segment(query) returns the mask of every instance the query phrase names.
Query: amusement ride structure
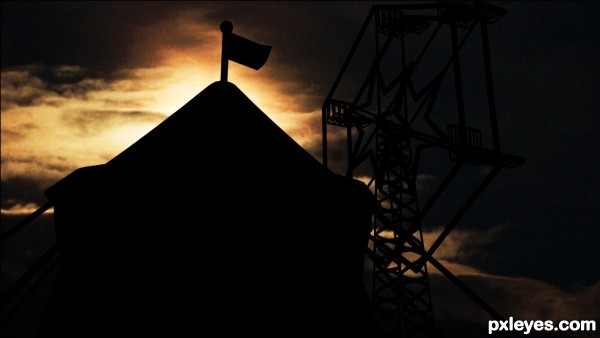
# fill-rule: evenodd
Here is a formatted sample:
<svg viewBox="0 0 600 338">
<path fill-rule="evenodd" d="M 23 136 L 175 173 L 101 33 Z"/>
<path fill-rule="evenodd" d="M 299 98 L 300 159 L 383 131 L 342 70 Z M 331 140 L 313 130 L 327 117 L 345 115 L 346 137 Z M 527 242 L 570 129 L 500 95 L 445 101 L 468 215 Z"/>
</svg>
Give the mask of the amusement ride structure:
<svg viewBox="0 0 600 338">
<path fill-rule="evenodd" d="M 524 163 L 523 158 L 502 153 L 492 77 L 488 27 L 506 14 L 504 9 L 479 1 L 439 1 L 373 6 L 323 105 L 323 162 L 328 167 L 332 148 L 337 161 L 346 159 L 345 175 L 363 180 L 378 200 L 368 249 L 369 267 L 372 271 L 372 300 L 375 310 L 377 332 L 379 337 L 436 337 L 428 271 L 428 263 L 436 268 L 495 318 L 502 318 L 495 310 L 440 263 L 433 255 L 451 231 L 502 168 L 508 168 Z M 459 174 L 467 166 L 485 167 L 483 178 L 444 226 L 435 241 L 427 247 L 423 240 L 423 223 L 429 212 Z M 434 174 L 443 178 L 435 190 L 426 197 L 420 196 L 420 179 Z M 443 162 L 451 163 L 447 171 L 443 174 Z M 486 134 L 490 139 L 486 148 Z M 339 145 L 345 139 L 345 148 Z"/>
</svg>

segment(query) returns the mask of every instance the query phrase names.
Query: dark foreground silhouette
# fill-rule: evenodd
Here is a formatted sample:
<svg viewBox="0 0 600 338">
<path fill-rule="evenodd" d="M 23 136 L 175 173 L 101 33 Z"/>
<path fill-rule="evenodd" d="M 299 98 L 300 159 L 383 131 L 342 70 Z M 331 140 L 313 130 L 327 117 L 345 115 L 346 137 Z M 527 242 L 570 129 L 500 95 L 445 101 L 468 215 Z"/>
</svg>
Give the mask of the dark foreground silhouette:
<svg viewBox="0 0 600 338">
<path fill-rule="evenodd" d="M 40 337 L 139 337 L 234 336 L 256 335 L 271 337 L 299 336 L 366 337 L 373 333 L 371 307 L 363 284 L 362 267 L 374 205 L 373 196 L 362 182 L 331 173 L 280 129 L 233 84 L 216 81 L 152 131 L 106 164 L 78 169 L 46 191 L 46 196 L 55 203 L 55 221 L 60 250 L 60 268 L 56 284 L 45 308 L 40 330 Z"/>
</svg>

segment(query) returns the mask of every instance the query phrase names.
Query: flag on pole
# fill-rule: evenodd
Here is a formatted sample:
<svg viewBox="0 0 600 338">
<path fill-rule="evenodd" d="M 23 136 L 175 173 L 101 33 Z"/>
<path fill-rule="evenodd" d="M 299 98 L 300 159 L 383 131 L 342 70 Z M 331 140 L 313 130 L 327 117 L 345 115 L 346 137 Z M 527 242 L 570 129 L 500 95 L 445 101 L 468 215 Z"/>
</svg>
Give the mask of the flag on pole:
<svg viewBox="0 0 600 338">
<path fill-rule="evenodd" d="M 270 53 L 271 46 L 266 45 L 262 45 L 232 33 L 233 25 L 228 21 L 221 22 L 221 31 L 223 32 L 222 51 L 222 80 L 227 81 L 227 61 L 230 60 L 256 70 L 260 69 L 266 62 Z"/>
</svg>

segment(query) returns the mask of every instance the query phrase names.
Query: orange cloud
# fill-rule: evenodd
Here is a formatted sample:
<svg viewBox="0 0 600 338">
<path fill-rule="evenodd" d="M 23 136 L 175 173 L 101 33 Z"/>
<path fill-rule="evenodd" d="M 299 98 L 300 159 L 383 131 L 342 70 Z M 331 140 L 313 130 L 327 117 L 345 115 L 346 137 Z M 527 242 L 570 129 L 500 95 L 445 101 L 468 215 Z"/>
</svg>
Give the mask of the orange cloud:
<svg viewBox="0 0 600 338">
<path fill-rule="evenodd" d="M 28 203 L 24 204 L 17 204 L 13 205 L 8 208 L 4 208 L 0 209 L 0 213 L 3 215 L 14 216 L 24 216 L 29 215 L 36 211 L 40 206 L 33 203 Z M 46 214 L 54 214 L 54 208 L 52 207 L 45 211 Z"/>
</svg>

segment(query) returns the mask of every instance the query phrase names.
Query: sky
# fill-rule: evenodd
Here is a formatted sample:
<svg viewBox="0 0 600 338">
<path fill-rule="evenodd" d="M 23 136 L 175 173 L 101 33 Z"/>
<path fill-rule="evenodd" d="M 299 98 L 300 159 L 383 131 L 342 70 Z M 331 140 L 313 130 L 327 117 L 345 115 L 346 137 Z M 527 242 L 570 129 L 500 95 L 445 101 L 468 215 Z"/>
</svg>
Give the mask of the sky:
<svg viewBox="0 0 600 338">
<path fill-rule="evenodd" d="M 229 81 L 235 84 L 271 119 L 320 161 L 322 156 L 321 107 L 369 11 L 376 2 L 254 2 L 2 2 L 1 39 L 1 207 L 3 231 L 45 203 L 43 191 L 79 167 L 106 163 L 173 113 L 220 76 L 221 21 L 231 20 L 236 34 L 273 47 L 267 63 L 258 71 L 230 62 Z M 507 14 L 489 27 L 492 68 L 501 142 L 504 152 L 526 158 L 524 165 L 502 170 L 434 255 L 506 317 L 561 320 L 600 318 L 600 310 L 592 304 L 600 302 L 600 224 L 598 220 L 600 181 L 600 105 L 600 65 L 599 21 L 600 1 L 489 1 L 507 10 Z M 484 324 L 488 316 L 431 267 L 433 310 L 442 323 L 474 319 Z M 23 259 L 8 251 L 22 244 L 25 238 L 3 247 L 3 279 L 12 280 L 52 234 L 46 221 Z M 425 244 L 433 242 L 443 224 L 424 224 Z M 340 171 L 345 164 L 333 158 L 330 168 Z M 422 176 L 433 186 L 442 177 Z M 441 206 L 452 210 L 457 207 L 450 201 Z"/>
</svg>

